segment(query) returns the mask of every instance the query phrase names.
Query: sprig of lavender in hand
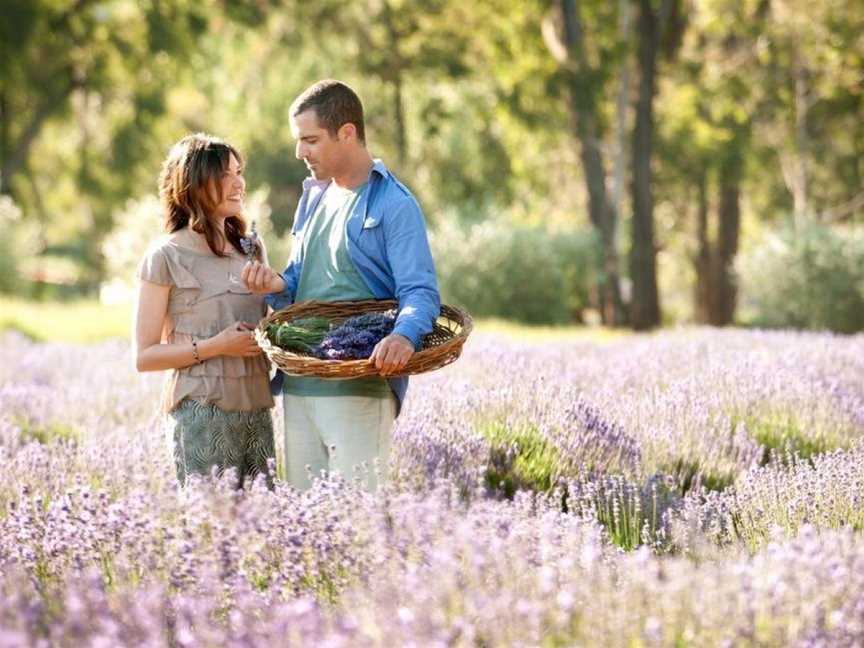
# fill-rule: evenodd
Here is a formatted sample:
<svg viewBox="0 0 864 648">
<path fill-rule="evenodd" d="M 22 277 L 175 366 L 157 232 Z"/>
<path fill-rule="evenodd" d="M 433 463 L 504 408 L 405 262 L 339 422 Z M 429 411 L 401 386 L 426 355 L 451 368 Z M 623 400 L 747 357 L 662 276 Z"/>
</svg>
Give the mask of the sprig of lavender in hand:
<svg viewBox="0 0 864 648">
<path fill-rule="evenodd" d="M 241 247 L 249 262 L 254 259 L 259 243 L 259 239 L 254 219 L 251 225 L 251 231 L 248 237 L 241 237 L 240 241 Z"/>
</svg>

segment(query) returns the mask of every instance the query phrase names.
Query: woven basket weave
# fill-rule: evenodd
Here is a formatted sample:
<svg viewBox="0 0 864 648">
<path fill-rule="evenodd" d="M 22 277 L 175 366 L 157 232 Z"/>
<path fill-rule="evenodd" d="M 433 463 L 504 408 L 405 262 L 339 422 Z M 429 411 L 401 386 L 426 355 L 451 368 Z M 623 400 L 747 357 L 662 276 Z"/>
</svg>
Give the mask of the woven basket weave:
<svg viewBox="0 0 864 648">
<path fill-rule="evenodd" d="M 347 379 L 381 375 L 374 365 L 368 359 L 354 360 L 325 360 L 288 351 L 272 343 L 266 333 L 267 326 L 313 316 L 323 317 L 338 325 L 347 318 L 367 312 L 383 312 L 398 306 L 395 300 L 368 300 L 362 301 L 324 302 L 312 301 L 299 302 L 275 312 L 261 321 L 255 330 L 255 336 L 258 344 L 274 364 L 287 374 L 298 376 L 311 376 L 328 379 Z M 465 341 L 473 328 L 473 321 L 467 312 L 459 308 L 442 305 L 440 314 L 431 332 L 423 338 L 421 349 L 413 354 L 406 366 L 397 373 L 388 376 L 419 374 L 440 368 L 456 360 L 461 353 Z"/>
</svg>

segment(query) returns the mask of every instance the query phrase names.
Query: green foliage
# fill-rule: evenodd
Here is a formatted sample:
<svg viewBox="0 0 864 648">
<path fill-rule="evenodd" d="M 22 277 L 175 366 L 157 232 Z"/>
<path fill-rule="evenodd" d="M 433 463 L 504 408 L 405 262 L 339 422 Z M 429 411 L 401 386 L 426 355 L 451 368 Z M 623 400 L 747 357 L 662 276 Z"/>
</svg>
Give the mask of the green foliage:
<svg viewBox="0 0 864 648">
<path fill-rule="evenodd" d="M 479 432 L 490 442 L 490 459 L 485 478 L 487 486 L 493 490 L 502 492 L 511 499 L 517 490 L 529 490 L 537 492 L 546 492 L 551 489 L 560 470 L 559 466 L 560 460 L 558 450 L 534 426 L 527 424 L 516 428 L 501 422 L 491 422 L 479 427 Z"/>
<path fill-rule="evenodd" d="M 762 446 L 764 450 L 760 463 L 765 466 L 774 458 L 784 459 L 793 455 L 801 459 L 808 459 L 814 455 L 841 448 L 844 444 L 832 441 L 818 429 L 806 429 L 794 412 L 776 412 L 758 416 L 749 416 L 742 421 L 753 439 Z"/>
<path fill-rule="evenodd" d="M 161 215 L 162 210 L 158 197 L 151 194 L 136 200 L 129 200 L 122 209 L 115 212 L 113 219 L 115 224 L 113 231 L 103 240 L 102 249 L 108 279 L 121 282 L 130 287 L 133 285 L 137 267 L 144 255 L 147 243 L 157 238 L 164 233 Z"/>
<path fill-rule="evenodd" d="M 4 232 L 0 240 L 0 293 L 12 293 L 20 290 L 23 282 L 21 277 L 19 268 L 21 257 L 21 251 L 19 245 L 19 226 L 21 218 L 21 211 L 8 196 L 0 196 L 0 228 Z"/>
<path fill-rule="evenodd" d="M 658 519 L 656 507 L 652 507 L 650 511 L 643 510 L 642 501 L 639 491 L 616 483 L 610 487 L 604 486 L 595 493 L 593 512 L 596 519 L 606 530 L 612 543 L 626 551 L 633 550 L 642 544 L 643 528 L 648 527 L 652 532 L 658 527 Z"/>
<path fill-rule="evenodd" d="M 267 327 L 267 335 L 272 343 L 285 349 L 296 352 L 310 354 L 316 346 L 320 344 L 329 330 L 330 322 L 327 318 L 319 317 L 310 317 L 290 322 L 274 323 Z"/>
<path fill-rule="evenodd" d="M 447 87 L 432 88 L 416 98 L 416 120 L 421 125 L 416 149 L 419 153 L 418 162 L 424 170 L 423 183 L 415 187 L 422 198 L 430 223 L 437 223 L 441 209 L 457 214 L 460 222 L 476 222 L 483 219 L 496 206 L 513 204 L 513 192 L 509 182 L 490 182 L 491 178 L 508 179 L 514 175 L 511 163 L 511 153 L 504 144 L 498 129 L 493 128 L 496 101 L 489 90 L 478 83 L 471 85 L 463 81 L 461 92 L 456 95 Z"/>
<path fill-rule="evenodd" d="M 52 421 L 44 423 L 37 423 L 32 421 L 22 420 L 14 421 L 20 429 L 20 437 L 23 442 L 35 442 L 48 445 L 47 444 L 59 442 L 69 442 L 73 443 L 77 442 L 80 436 L 80 431 L 75 427 L 60 421 Z"/>
<path fill-rule="evenodd" d="M 681 498 L 671 488 L 673 479 L 658 473 L 641 485 L 630 481 L 618 475 L 598 476 L 594 479 L 581 478 L 569 484 L 565 497 L 566 507 L 577 515 L 594 519 L 605 528 L 611 542 L 627 552 L 647 543 L 657 549 L 663 548 L 666 542 L 664 519 L 664 513 L 678 504 Z"/>
<path fill-rule="evenodd" d="M 580 321 L 582 310 L 587 306 L 596 266 L 597 245 L 593 234 L 572 228 L 559 230 L 538 226 L 512 224 L 505 221 L 489 221 L 468 227 L 451 224 L 444 224 L 430 236 L 444 302 L 465 305 L 475 316 L 505 318 L 533 324 L 553 324 Z"/>
<path fill-rule="evenodd" d="M 550 35 L 561 32 L 559 5 L 548 0 L 456 2 L 238 1 L 78 2 L 8 0 L 4 5 L 0 40 L 0 192 L 12 196 L 39 233 L 40 248 L 77 265 L 75 272 L 57 271 L 75 290 L 92 294 L 102 280 L 130 275 L 103 252 L 103 240 L 130 209 L 123 206 L 153 192 L 160 161 L 171 144 L 188 131 L 205 130 L 231 140 L 247 157 L 249 190 L 264 189 L 272 220 L 268 246 L 274 266 L 285 263 L 290 228 L 305 169 L 294 157 L 287 106 L 314 79 L 337 76 L 354 86 L 364 99 L 370 148 L 418 195 L 432 226 L 456 215 L 461 223 L 484 221 L 498 211 L 525 222 L 587 224 L 583 167 L 567 98 L 575 61 L 565 64 Z M 659 67 L 654 192 L 661 271 L 678 282 L 664 284 L 663 303 L 671 317 L 687 317 L 693 277 L 682 269 L 692 251 L 699 181 L 706 178 L 710 218 L 715 214 L 717 173 L 730 150 L 742 153 L 742 243 L 759 220 L 792 207 L 829 215 L 833 221 L 860 221 L 861 153 L 864 149 L 859 39 L 864 18 L 860 4 L 789 5 L 777 13 L 766 3 L 720 1 L 686 6 L 687 27 L 679 56 Z M 448 245 L 449 256 L 437 258 L 449 294 L 481 313 L 531 322 L 570 322 L 584 305 L 595 266 L 581 254 L 588 246 L 570 236 L 539 253 L 529 240 L 563 238 L 528 227 L 518 235 L 500 235 L 507 261 L 489 251 Z M 628 70 L 631 96 L 637 82 L 633 57 L 637 36 L 633 3 L 580 2 L 585 61 L 576 100 L 595 103 L 599 142 L 611 174 L 617 137 L 619 83 Z M 787 317 L 785 310 L 760 305 L 770 325 L 829 326 L 825 321 L 849 320 L 861 302 L 845 299 L 839 275 L 820 315 Z M 0 241 L 0 290 L 22 291 L 11 279 L 22 274 L 16 243 Z M 618 245 L 629 235 L 627 199 L 621 205 Z M 503 270 L 474 277 L 475 266 L 499 261 Z M 824 280 L 808 275 L 808 290 L 823 291 Z M 630 8 L 630 29 L 622 29 L 622 10 Z"/>
<path fill-rule="evenodd" d="M 617 475 L 590 481 L 566 472 L 565 462 L 556 447 L 533 424 L 513 425 L 498 420 L 479 425 L 478 432 L 490 443 L 490 455 L 485 477 L 486 486 L 511 498 L 521 489 L 555 498 L 564 509 L 595 520 L 605 528 L 610 540 L 619 547 L 628 551 L 648 542 L 658 548 L 662 543 L 662 515 L 678 498 L 669 488 L 669 478 L 658 477 L 650 479 L 642 488 Z"/>
<path fill-rule="evenodd" d="M 209 3 L 189 3 L 184 0 L 168 0 L 156 3 L 60 2 L 53 0 L 14 3 L 3 15 L 3 36 L 0 63 L 0 192 L 13 196 L 23 208 L 26 219 L 39 223 L 45 247 L 66 247 L 64 254 L 80 266 L 76 274 L 80 292 L 93 291 L 104 277 L 100 247 L 103 237 L 113 229 L 112 215 L 125 200 L 143 195 L 154 188 L 159 162 L 170 144 L 187 129 L 177 109 L 177 97 L 192 85 L 196 65 L 221 70 L 212 60 L 195 60 L 194 53 L 200 52 L 204 35 L 226 29 L 232 20 L 249 26 L 260 23 L 261 4 L 257 2 L 234 2 L 230 11 Z"/>
<path fill-rule="evenodd" d="M 734 475 L 728 472 L 723 472 L 709 467 L 700 462 L 698 458 L 681 456 L 660 465 L 659 471 L 669 475 L 673 478 L 679 492 L 683 496 L 698 484 L 708 491 L 723 491 L 734 483 Z"/>
<path fill-rule="evenodd" d="M 16 331 L 34 340 L 81 343 L 95 342 L 113 338 L 129 338 L 132 318 L 132 305 L 128 303 L 121 303 L 110 305 L 101 304 L 95 300 L 57 301 L 34 302 L 15 298 L 0 298 L 0 333 L 7 331 Z"/>
<path fill-rule="evenodd" d="M 739 258 L 739 268 L 745 309 L 749 310 L 748 323 L 760 326 L 823 329 L 846 333 L 864 330 L 864 234 L 851 230 L 845 231 L 812 221 L 783 227 L 779 232 L 766 234 L 759 244 Z"/>
</svg>

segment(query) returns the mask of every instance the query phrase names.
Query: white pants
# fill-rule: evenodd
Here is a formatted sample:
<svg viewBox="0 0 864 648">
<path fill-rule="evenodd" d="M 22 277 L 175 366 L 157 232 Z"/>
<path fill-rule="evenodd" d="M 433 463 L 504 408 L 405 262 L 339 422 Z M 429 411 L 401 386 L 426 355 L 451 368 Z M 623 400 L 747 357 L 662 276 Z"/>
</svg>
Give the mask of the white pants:
<svg viewBox="0 0 864 648">
<path fill-rule="evenodd" d="M 386 479 L 391 435 L 396 415 L 396 397 L 380 398 L 356 396 L 337 396 L 319 397 L 284 394 L 284 463 L 287 482 L 299 489 L 308 489 L 311 485 L 310 476 L 317 479 L 322 471 L 339 472 L 347 479 L 360 478 L 365 486 L 372 492 Z"/>
</svg>

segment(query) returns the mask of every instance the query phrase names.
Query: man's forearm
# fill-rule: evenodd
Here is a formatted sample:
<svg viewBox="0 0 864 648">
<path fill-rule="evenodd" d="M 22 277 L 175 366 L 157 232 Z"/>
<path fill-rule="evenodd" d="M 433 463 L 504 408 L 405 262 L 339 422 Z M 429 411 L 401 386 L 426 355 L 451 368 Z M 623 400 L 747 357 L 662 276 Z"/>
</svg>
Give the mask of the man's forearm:
<svg viewBox="0 0 864 648">
<path fill-rule="evenodd" d="M 393 332 L 407 338 L 418 349 L 422 340 L 423 336 L 431 332 L 435 322 L 440 312 L 440 297 L 437 290 L 431 287 L 414 290 L 399 300 L 399 314 L 396 321 Z"/>
<path fill-rule="evenodd" d="M 265 296 L 265 301 L 269 306 L 275 310 L 286 307 L 292 304 L 294 300 L 294 291 L 290 289 L 289 283 L 283 274 L 279 274 L 282 286 L 281 290 L 271 292 Z"/>
</svg>

